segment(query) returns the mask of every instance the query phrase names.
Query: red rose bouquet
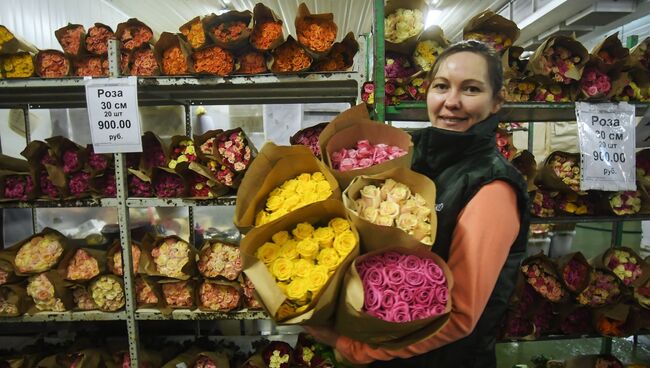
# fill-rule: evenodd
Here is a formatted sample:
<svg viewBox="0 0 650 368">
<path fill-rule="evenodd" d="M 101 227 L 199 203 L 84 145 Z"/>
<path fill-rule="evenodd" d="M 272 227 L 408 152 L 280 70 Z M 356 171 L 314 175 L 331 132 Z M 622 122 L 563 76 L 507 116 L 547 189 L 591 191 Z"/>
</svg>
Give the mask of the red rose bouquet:
<svg viewBox="0 0 650 368">
<path fill-rule="evenodd" d="M 185 196 L 185 184 L 182 177 L 174 173 L 163 170 L 157 170 L 152 180 L 153 182 L 153 189 L 156 196 L 160 198 L 179 198 Z"/>
<path fill-rule="evenodd" d="M 131 197 L 153 197 L 153 193 L 152 186 L 150 181 L 143 180 L 142 178 L 132 174 L 129 177 L 128 183 L 129 195 Z"/>
</svg>

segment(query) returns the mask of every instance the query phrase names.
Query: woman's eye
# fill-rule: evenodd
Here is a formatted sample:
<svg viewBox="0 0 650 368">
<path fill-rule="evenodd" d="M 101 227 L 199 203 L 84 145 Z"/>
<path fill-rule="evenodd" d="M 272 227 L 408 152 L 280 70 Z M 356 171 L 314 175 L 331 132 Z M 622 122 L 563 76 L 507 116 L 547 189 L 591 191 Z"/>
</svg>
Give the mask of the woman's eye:
<svg viewBox="0 0 650 368">
<path fill-rule="evenodd" d="M 466 89 L 465 90 L 471 93 L 477 93 L 481 91 L 480 88 L 479 88 L 475 86 L 468 86 L 464 88 Z"/>
<path fill-rule="evenodd" d="M 447 88 L 446 84 L 440 83 L 436 83 L 432 85 L 432 89 L 441 90 L 443 90 Z"/>
</svg>

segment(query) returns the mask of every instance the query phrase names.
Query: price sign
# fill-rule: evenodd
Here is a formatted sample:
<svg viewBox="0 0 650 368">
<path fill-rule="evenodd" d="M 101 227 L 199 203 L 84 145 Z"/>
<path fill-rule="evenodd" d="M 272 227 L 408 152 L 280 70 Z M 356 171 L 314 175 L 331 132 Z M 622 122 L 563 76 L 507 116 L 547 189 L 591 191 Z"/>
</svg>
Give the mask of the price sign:
<svg viewBox="0 0 650 368">
<path fill-rule="evenodd" d="M 142 152 L 141 137 L 141 131 L 139 119 L 137 93 L 137 78 L 132 76 L 127 78 L 112 78 L 92 79 L 86 80 L 86 95 L 92 140 L 95 152 L 100 153 Z"/>
<path fill-rule="evenodd" d="M 581 190 L 588 190 L 593 189 L 611 191 L 636 190 L 635 147 L 635 111 L 634 106 L 627 103 L 596 103 L 576 102 L 576 115 L 578 123 L 581 158 Z"/>
</svg>

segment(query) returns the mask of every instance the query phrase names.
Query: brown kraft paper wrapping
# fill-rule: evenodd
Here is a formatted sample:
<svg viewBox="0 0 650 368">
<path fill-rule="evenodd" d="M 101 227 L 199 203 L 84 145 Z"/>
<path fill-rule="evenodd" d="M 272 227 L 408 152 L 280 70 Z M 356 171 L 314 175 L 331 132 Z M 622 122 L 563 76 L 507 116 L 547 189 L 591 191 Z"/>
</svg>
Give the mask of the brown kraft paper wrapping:
<svg viewBox="0 0 650 368">
<path fill-rule="evenodd" d="M 639 311 L 630 305 L 626 304 L 617 304 L 612 306 L 596 309 L 593 312 L 593 321 L 594 327 L 597 333 L 603 336 L 614 337 L 626 337 L 634 334 L 641 328 L 640 324 Z M 615 328 L 616 332 L 608 329 L 610 324 L 616 324 Z"/>
<path fill-rule="evenodd" d="M 134 284 L 134 290 L 136 293 L 136 309 L 146 308 L 147 309 L 166 310 L 164 304 L 164 297 L 162 293 L 161 286 L 157 279 L 144 275 L 138 275 Z M 137 295 L 136 285 L 138 280 L 147 285 L 151 289 L 153 294 L 157 299 L 157 303 L 142 303 L 138 302 Z"/>
<path fill-rule="evenodd" d="M 29 162 L 23 159 L 19 158 L 15 158 L 4 154 L 0 154 L 0 170 L 12 171 L 17 172 L 28 172 L 30 167 Z"/>
<path fill-rule="evenodd" d="M 607 37 L 592 49 L 591 52 L 592 56 L 597 58 L 603 62 L 604 70 L 606 72 L 613 70 L 621 70 L 626 66 L 630 64 L 630 50 L 622 45 L 621 41 L 620 41 L 618 32 L 615 32 Z M 616 60 L 614 63 L 609 64 L 604 62 L 604 61 L 600 54 L 602 52 L 606 52 L 611 57 Z"/>
<path fill-rule="evenodd" d="M 230 368 L 230 363 L 226 354 L 222 352 L 203 351 L 203 349 L 197 346 L 193 346 L 163 365 L 162 368 L 192 367 L 194 367 L 198 359 L 202 356 L 207 357 L 215 363 L 217 368 Z"/>
<path fill-rule="evenodd" d="M 352 264 L 347 268 L 344 281 L 341 289 L 340 300 L 336 316 L 335 330 L 341 334 L 377 347 L 392 349 L 398 349 L 426 339 L 436 334 L 448 322 L 452 307 L 452 297 L 448 298 L 447 306 L 444 313 L 438 316 L 404 323 L 387 322 L 369 315 L 362 310 L 364 302 L 364 291 L 361 279 L 356 269 L 356 264 L 367 257 L 389 251 L 395 251 L 402 254 L 408 254 L 435 261 L 438 266 L 442 269 L 447 281 L 447 286 L 450 293 L 453 288 L 454 281 L 452 273 L 446 263 L 436 254 L 422 247 L 409 248 L 396 246 L 370 252 L 356 258 Z"/>
<path fill-rule="evenodd" d="M 216 138 L 220 136 L 223 133 L 223 129 L 218 129 L 214 130 L 209 130 L 202 134 L 198 135 L 193 135 L 193 141 L 196 149 L 196 153 L 199 160 L 203 162 L 209 160 L 219 160 L 215 154 L 213 149 L 210 153 L 205 153 L 201 150 L 201 146 L 206 143 L 209 139 L 215 138 L 214 142 L 216 143 Z"/>
<path fill-rule="evenodd" d="M 318 171 L 322 172 L 332 189 L 332 199 L 340 199 L 340 189 L 337 182 L 325 165 L 314 157 L 310 149 L 305 146 L 277 146 L 271 142 L 267 142 L 247 171 L 238 190 L 237 194 L 234 223 L 238 228 L 244 234 L 254 226 L 257 213 L 264 208 L 266 199 L 269 193 L 285 181 L 307 172 L 312 173 Z"/>
<path fill-rule="evenodd" d="M 160 286 L 162 298 L 161 299 L 162 305 L 159 309 L 163 315 L 170 315 L 176 309 L 187 309 L 192 310 L 196 309 L 197 301 L 197 281 L 194 279 L 182 280 L 166 278 L 156 280 Z M 181 306 L 168 304 L 166 298 L 164 290 L 164 284 L 174 284 L 176 283 L 185 283 L 185 287 L 189 287 L 192 303 L 190 306 Z"/>
<path fill-rule="evenodd" d="M 576 252 L 567 254 L 559 258 L 554 260 L 557 266 L 558 274 L 560 280 L 566 289 L 575 294 L 579 294 L 586 288 L 589 283 L 590 278 L 591 266 L 584 256 L 581 252 Z M 586 271 L 584 280 L 574 287 L 571 287 L 566 281 L 564 274 L 564 270 L 569 264 L 573 259 L 580 263 L 586 266 Z"/>
<path fill-rule="evenodd" d="M 609 101 L 614 96 L 619 94 L 625 86 L 629 84 L 629 79 L 627 73 L 623 73 L 618 69 L 609 68 L 603 61 L 594 55 L 590 55 L 589 60 L 585 66 L 585 70 L 588 67 L 594 68 L 599 71 L 607 75 L 610 79 L 611 86 L 609 91 L 606 93 L 599 93 L 590 97 L 582 88 L 579 88 L 578 95 L 578 100 L 595 101 Z"/>
<path fill-rule="evenodd" d="M 144 270 L 147 275 L 152 276 L 168 277 L 168 276 L 160 273 L 154 261 L 154 258 L 151 253 L 153 250 L 161 245 L 168 239 L 174 239 L 176 242 L 181 241 L 188 244 L 188 254 L 187 252 L 188 262 L 180 269 L 184 275 L 174 278 L 180 280 L 187 280 L 196 274 L 196 263 L 195 259 L 197 253 L 196 249 L 183 239 L 175 235 L 159 237 L 154 238 L 150 237 L 145 237 L 142 241 L 141 250 L 142 250 L 139 269 Z"/>
<path fill-rule="evenodd" d="M 117 40 L 121 41 L 121 48 L 131 51 L 135 49 L 143 46 L 147 43 L 151 44 L 155 44 L 153 37 L 153 32 L 151 28 L 136 18 L 131 18 L 124 22 L 118 24 L 115 32 L 115 36 Z M 151 37 L 144 44 L 138 45 L 133 45 L 133 47 L 127 48 L 125 45 L 125 40 L 126 38 L 128 43 L 129 36 L 133 37 L 132 29 L 136 27 L 141 27 L 151 32 Z"/>
<path fill-rule="evenodd" d="M 39 77 L 46 78 L 59 78 L 64 77 L 70 75 L 72 70 L 70 61 L 66 55 L 62 52 L 58 50 L 49 49 L 45 50 L 40 50 L 36 55 L 34 60 L 35 66 L 35 72 Z M 63 61 L 63 72 L 54 75 L 44 69 L 47 65 L 43 63 L 43 60 L 48 54 L 55 55 Z"/>
<path fill-rule="evenodd" d="M 599 358 L 606 358 L 619 363 L 621 368 L 624 365 L 617 358 L 612 355 L 606 354 L 601 354 L 597 355 L 596 354 L 592 355 L 584 355 L 570 358 L 565 360 L 563 368 L 590 368 L 597 367 L 596 364 Z"/>
<path fill-rule="evenodd" d="M 209 37 L 214 43 L 216 45 L 225 49 L 233 50 L 245 47 L 248 43 L 249 37 L 251 33 L 251 29 L 250 26 L 252 18 L 252 12 L 247 10 L 245 11 L 240 11 L 232 10 L 220 15 L 211 14 L 211 15 L 205 17 L 204 24 L 205 30 Z M 236 22 L 236 21 L 243 22 L 246 26 L 237 38 L 226 42 L 220 40 L 213 34 L 212 30 L 220 25 L 225 23 Z"/>
<path fill-rule="evenodd" d="M 68 239 L 62 233 L 50 228 L 44 228 L 41 232 L 33 235 L 9 247 L 4 249 L 2 253 L 0 253 L 0 259 L 12 262 L 16 276 L 29 276 L 43 272 L 39 270 L 35 271 L 26 270 L 24 271 L 20 271 L 15 262 L 15 257 L 22 246 L 30 242 L 34 237 L 41 237 L 50 234 L 56 236 L 63 250 L 62 254 L 58 258 L 55 265 L 50 268 L 51 269 L 56 268 L 56 266 L 63 256 L 69 247 Z"/>
<path fill-rule="evenodd" d="M 314 64 L 312 68 L 317 71 L 343 71 L 350 70 L 354 63 L 354 58 L 359 50 L 359 45 L 355 38 L 353 32 L 348 32 L 341 42 L 335 42 L 330 51 L 326 57 Z M 328 68 L 329 65 L 338 55 L 342 55 L 339 57 L 343 60 L 343 64 L 342 68 L 336 69 L 332 69 Z"/>
<path fill-rule="evenodd" d="M 209 44 L 211 39 L 207 36 L 205 28 L 203 24 L 203 20 L 200 16 L 196 16 L 196 17 L 187 22 L 179 27 L 180 37 L 192 47 L 192 49 L 197 49 Z M 200 38 L 196 44 L 192 44 L 191 40 L 189 39 L 189 35 L 194 26 L 195 30 L 197 25 L 200 25 L 200 32 L 203 32 L 203 42 L 200 42 Z"/>
<path fill-rule="evenodd" d="M 14 317 L 22 315 L 28 310 L 33 307 L 32 299 L 27 295 L 24 282 L 18 286 L 18 284 L 4 285 L 0 286 L 0 298 L 4 299 L 6 303 L 11 304 L 16 306 L 16 310 L 15 313 L 11 312 L 0 312 L 0 317 Z"/>
<path fill-rule="evenodd" d="M 427 3 L 423 0 L 388 0 L 385 6 L 384 11 L 385 17 L 393 13 L 398 9 L 402 8 L 405 9 L 420 10 L 424 21 L 428 10 Z M 410 56 L 413 52 L 417 43 L 418 38 L 421 34 L 417 34 L 408 38 L 400 43 L 394 43 L 387 40 L 385 42 L 386 51 L 391 51 Z M 423 29 L 424 25 L 422 25 Z"/>
<path fill-rule="evenodd" d="M 526 150 L 522 150 L 514 154 L 511 162 L 515 167 L 522 175 L 527 183 L 529 193 L 530 192 L 536 190 L 537 188 L 534 183 L 537 172 L 537 165 L 535 159 L 533 155 L 530 151 Z"/>
<path fill-rule="evenodd" d="M 214 183 L 210 190 L 214 198 L 222 196 L 226 194 L 230 191 L 229 187 L 222 184 L 215 178 L 208 168 L 196 162 L 184 162 L 176 165 L 175 171 L 184 178 L 185 178 L 188 183 L 188 190 L 187 194 L 188 198 L 200 199 L 213 198 L 213 197 L 200 197 L 192 196 L 191 190 L 189 188 L 192 184 L 189 178 L 195 173 L 205 178 Z"/>
<path fill-rule="evenodd" d="M 337 180 L 342 188 L 346 188 L 355 177 L 363 175 L 372 175 L 381 173 L 391 169 L 401 167 L 406 168 L 410 168 L 413 152 L 413 143 L 410 135 L 402 130 L 391 126 L 370 120 L 357 120 L 351 124 L 346 128 L 342 128 L 342 124 L 336 124 L 336 127 L 341 129 L 330 137 L 323 152 L 323 157 L 331 173 Z M 406 151 L 406 155 L 365 168 L 342 172 L 332 167 L 331 155 L 335 152 L 344 149 L 348 149 L 356 147 L 357 142 L 362 139 L 367 139 L 373 146 L 382 143 L 391 146 L 397 146 Z"/>
<path fill-rule="evenodd" d="M 332 326 L 340 287 L 345 273 L 352 262 L 359 254 L 358 246 L 344 259 L 316 297 L 314 297 L 305 312 L 291 316 L 284 320 L 277 321 L 276 316 L 281 306 L 287 298 L 278 286 L 264 263 L 257 259 L 255 255 L 258 248 L 271 239 L 272 235 L 280 231 L 293 229 L 298 223 L 307 222 L 313 224 L 326 224 L 333 218 L 339 217 L 349 220 L 341 201 L 328 200 L 309 205 L 292 212 L 269 225 L 251 230 L 242 240 L 241 249 L 245 273 L 255 285 L 256 296 L 267 312 L 276 322 L 285 325 L 297 324 L 315 326 Z M 353 224 L 351 224 L 351 229 L 358 240 L 358 234 Z"/>
<path fill-rule="evenodd" d="M 285 41 L 283 31 L 282 32 L 277 39 L 270 43 L 268 47 L 261 47 L 254 42 L 255 38 L 256 28 L 267 22 L 271 22 L 279 24 L 282 28 L 283 21 L 269 8 L 260 2 L 256 4 L 253 10 L 253 23 L 254 21 L 253 30 L 250 39 L 251 45 L 256 49 L 260 51 L 268 51 L 273 49 L 280 45 Z"/>
<path fill-rule="evenodd" d="M 397 245 L 409 248 L 425 247 L 430 248 L 399 228 L 390 226 L 377 225 L 360 217 L 357 211 L 355 200 L 361 196 L 360 191 L 367 185 L 374 185 L 379 187 L 389 178 L 406 185 L 410 189 L 412 194 L 418 193 L 426 200 L 427 206 L 431 211 L 429 218 L 431 226 L 431 239 L 435 240 L 437 227 L 436 204 L 436 186 L 430 179 L 407 168 L 397 167 L 378 174 L 359 176 L 354 179 L 343 193 L 343 200 L 346 210 L 356 227 L 361 237 L 363 253 L 370 252 Z"/>
<path fill-rule="evenodd" d="M 69 281 L 79 282 L 88 281 L 93 278 L 106 272 L 106 268 L 107 262 L 106 253 L 104 250 L 95 248 L 95 249 L 85 247 L 81 248 L 71 247 L 65 252 L 63 257 L 56 268 L 62 278 Z M 80 249 L 88 253 L 91 257 L 97 261 L 98 273 L 89 278 L 75 279 L 67 279 L 68 271 L 68 267 L 73 259 L 76 253 Z"/>
<path fill-rule="evenodd" d="M 647 60 L 645 66 L 641 61 L 646 53 L 648 53 L 647 49 L 650 48 L 650 37 L 646 37 L 643 41 L 640 42 L 634 47 L 630 50 L 630 64 L 636 67 L 640 67 L 647 72 L 650 66 Z"/>
<path fill-rule="evenodd" d="M 2 250 L 0 250 L 0 271 L 3 271 L 7 273 L 6 280 L 0 284 L 0 286 L 7 284 L 11 284 L 19 281 L 23 278 L 17 276 L 14 271 L 14 268 L 12 260 L 15 256 L 13 253 Z"/>
<path fill-rule="evenodd" d="M 313 58 L 290 34 L 286 40 L 286 41 L 271 51 L 271 57 L 267 61 L 267 68 L 277 74 L 290 74 L 303 72 L 309 70 L 313 62 Z M 282 70 L 280 64 L 278 61 L 279 55 L 287 50 L 294 49 L 302 56 L 307 59 L 307 65 L 302 65 L 302 68 L 297 68 L 292 64 L 291 70 Z"/>
<path fill-rule="evenodd" d="M 322 156 L 325 161 L 327 156 L 325 155 L 327 144 L 331 138 L 333 136 L 338 132 L 351 126 L 360 121 L 365 121 L 370 119 L 367 107 L 364 103 L 352 107 L 342 112 L 331 121 L 323 130 L 319 136 L 319 143 Z M 328 160 L 324 162 L 328 165 Z"/>
<path fill-rule="evenodd" d="M 627 286 L 634 287 L 639 287 L 645 284 L 646 281 L 650 279 L 650 265 L 646 262 L 632 249 L 628 247 L 618 247 L 612 248 L 606 250 L 590 260 L 590 264 L 595 268 L 602 268 L 609 269 L 615 275 L 614 271 L 609 268 L 605 262 L 606 258 L 612 253 L 616 250 L 624 251 L 628 253 L 632 258 L 636 259 L 637 263 L 641 268 L 642 272 L 640 276 L 629 285 Z M 623 280 L 621 280 L 624 286 Z"/>
<path fill-rule="evenodd" d="M 190 75 L 194 73 L 191 55 L 191 48 L 189 44 L 182 39 L 178 34 L 174 34 L 167 32 L 163 32 L 160 36 L 154 47 L 154 53 L 161 70 L 161 75 Z M 163 62 L 164 58 L 164 51 L 173 47 L 179 47 L 182 53 L 183 59 L 185 60 L 186 70 L 172 74 L 167 70 Z"/>
<path fill-rule="evenodd" d="M 541 268 L 548 274 L 554 277 L 562 291 L 561 297 L 557 300 L 551 300 L 546 298 L 539 293 L 540 297 L 553 303 L 564 303 L 569 300 L 570 296 L 562 281 L 556 264 L 549 258 L 545 254 L 541 253 L 536 255 L 530 256 L 524 259 L 521 264 L 520 271 L 524 276 L 524 280 L 528 283 L 528 278 L 525 273 L 523 273 L 522 267 L 528 265 L 537 265 Z"/>
<path fill-rule="evenodd" d="M 77 144 L 71 140 L 62 136 L 54 136 L 45 140 L 54 153 L 56 158 L 59 162 L 64 163 L 64 153 L 69 150 L 71 150 L 77 153 L 79 162 L 79 167 L 72 170 L 69 174 L 74 173 L 83 169 L 87 161 L 88 155 L 88 151 L 83 147 Z"/>
<path fill-rule="evenodd" d="M 298 42 L 314 59 L 318 59 L 328 54 L 332 47 L 336 38 L 336 34 L 338 33 L 338 28 L 334 20 L 333 13 L 312 14 L 304 2 L 299 5 L 294 23 Z M 334 29 L 334 38 L 329 45 L 327 45 L 326 49 L 320 50 L 310 47 L 301 41 L 301 35 L 304 30 L 309 27 L 309 23 L 318 23 Z"/>
<path fill-rule="evenodd" d="M 70 311 L 74 306 L 72 295 L 70 291 L 67 286 L 70 284 L 64 281 L 56 270 L 50 270 L 42 273 L 47 277 L 54 287 L 54 297 L 60 299 L 64 306 L 66 311 Z M 26 313 L 32 315 L 41 312 L 41 310 L 37 309 L 36 305 L 32 305 Z M 39 276 L 38 275 L 32 275 L 32 277 Z"/>
<path fill-rule="evenodd" d="M 521 60 L 521 55 L 524 50 L 522 47 L 516 46 L 512 46 L 504 51 L 501 59 L 504 77 L 504 80 L 507 81 L 511 79 L 518 79 L 523 78 L 526 76 L 524 72 L 525 70 L 525 65 L 527 64 L 527 60 Z"/>
<path fill-rule="evenodd" d="M 143 149 L 143 154 L 141 155 L 140 170 L 144 172 L 147 176 L 151 176 L 151 174 L 153 167 L 152 165 L 146 162 L 145 153 L 152 151 L 152 148 L 159 146 L 162 150 L 163 154 L 165 157 L 165 168 L 170 160 L 170 149 L 163 141 L 160 137 L 151 131 L 147 131 L 141 137 Z"/>
<path fill-rule="evenodd" d="M 516 24 L 516 23 L 490 10 L 485 10 L 470 19 L 463 29 L 463 38 L 467 40 L 466 36 L 470 33 L 493 33 L 505 35 L 510 40 L 512 45 L 516 42 L 520 34 L 520 30 Z"/>
<path fill-rule="evenodd" d="M 574 192 L 571 187 L 564 183 L 561 178 L 557 176 L 550 164 L 554 156 L 558 155 L 573 158 L 579 167 L 580 161 L 580 153 L 572 153 L 556 151 L 549 155 L 547 159 L 543 162 L 538 170 L 537 176 L 535 180 L 535 184 L 547 190 L 556 191 L 569 194 Z"/>
<path fill-rule="evenodd" d="M 228 312 L 239 309 L 243 305 L 244 297 L 241 289 L 241 285 L 235 281 L 215 280 L 203 279 L 199 279 L 195 284 L 196 288 L 195 295 L 196 300 L 196 304 L 199 310 L 203 311 L 212 312 Z M 213 309 L 203 304 L 203 301 L 201 297 L 201 288 L 204 284 L 211 284 L 218 285 L 226 287 L 231 288 L 237 291 L 239 299 L 237 305 L 230 309 Z"/>
<path fill-rule="evenodd" d="M 588 50 L 578 41 L 574 37 L 560 36 L 553 36 L 555 37 L 550 37 L 536 49 L 535 53 L 530 58 L 527 67 L 532 74 L 547 76 L 553 72 L 550 69 L 545 71 L 545 58 L 544 52 L 548 47 L 559 46 L 564 47 L 580 58 L 580 62 L 576 63 L 576 68 L 574 72 L 566 75 L 575 80 L 579 80 L 582 74 L 584 67 L 588 61 L 589 57 Z"/>
<path fill-rule="evenodd" d="M 68 23 L 67 25 L 61 28 L 57 29 L 54 33 L 57 40 L 66 54 L 76 57 L 84 55 L 86 51 L 85 44 L 86 31 L 83 25 L 79 24 L 74 24 Z M 67 31 L 76 28 L 80 28 L 82 32 L 81 31 L 81 36 L 77 45 L 77 52 L 71 52 L 62 42 L 62 38 Z"/>
<path fill-rule="evenodd" d="M 6 179 L 11 176 L 16 176 L 23 177 L 24 180 L 27 180 L 27 177 L 31 178 L 33 185 L 33 189 L 27 193 L 27 188 L 25 185 L 25 195 L 28 201 L 33 199 L 37 197 L 37 189 L 34 178 L 30 172 L 18 172 L 2 170 L 0 168 L 0 202 L 10 202 L 23 201 L 19 198 L 7 198 L 5 195 Z"/>
</svg>

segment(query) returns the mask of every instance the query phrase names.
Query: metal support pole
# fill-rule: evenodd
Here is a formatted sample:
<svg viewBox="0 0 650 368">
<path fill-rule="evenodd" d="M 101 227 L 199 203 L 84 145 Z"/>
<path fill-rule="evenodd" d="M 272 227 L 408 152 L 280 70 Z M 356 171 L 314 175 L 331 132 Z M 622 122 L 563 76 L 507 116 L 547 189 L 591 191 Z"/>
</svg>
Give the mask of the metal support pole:
<svg viewBox="0 0 650 368">
<path fill-rule="evenodd" d="M 373 36 L 374 44 L 374 78 L 373 78 L 375 86 L 374 93 L 375 119 L 381 122 L 385 122 L 385 83 L 384 66 L 385 62 L 384 23 L 384 0 L 374 0 L 374 21 L 375 19 Z"/>
<path fill-rule="evenodd" d="M 29 105 L 26 105 L 22 108 L 24 120 L 24 124 L 26 140 L 26 144 L 29 144 L 31 141 L 31 130 L 29 118 Z M 32 225 L 33 234 L 37 233 L 37 208 L 32 207 L 31 211 Z M 38 185 L 36 182 L 34 185 Z"/>
<path fill-rule="evenodd" d="M 188 215 L 189 237 L 189 243 L 196 247 L 195 240 L 195 227 L 193 210 L 193 206 L 188 206 Z M 189 103 L 184 103 L 185 121 L 185 132 L 188 137 L 192 138 L 192 132 L 191 111 L 191 107 Z"/>
<path fill-rule="evenodd" d="M 528 125 L 528 138 L 527 149 L 531 154 L 533 153 L 534 145 L 534 125 L 536 125 L 532 122 L 529 122 Z"/>
</svg>

